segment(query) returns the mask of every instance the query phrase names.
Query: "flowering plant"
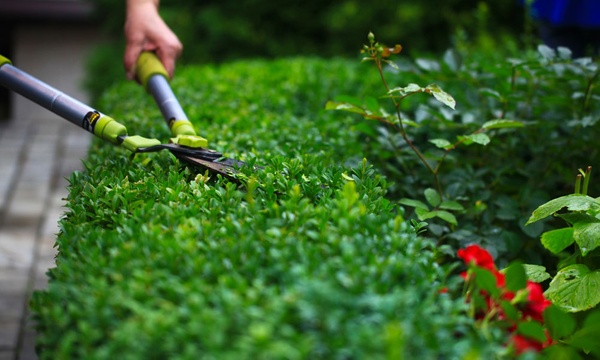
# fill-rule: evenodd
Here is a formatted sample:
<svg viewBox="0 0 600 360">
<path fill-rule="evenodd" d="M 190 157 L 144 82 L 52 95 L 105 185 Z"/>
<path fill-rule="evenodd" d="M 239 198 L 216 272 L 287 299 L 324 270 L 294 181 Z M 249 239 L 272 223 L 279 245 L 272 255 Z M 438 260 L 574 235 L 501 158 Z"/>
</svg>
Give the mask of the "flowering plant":
<svg viewBox="0 0 600 360">
<path fill-rule="evenodd" d="M 471 314 L 486 330 L 493 323 L 508 331 L 510 335 L 509 348 L 514 350 L 517 355 L 530 350 L 539 351 L 550 344 L 552 340 L 548 331 L 544 327 L 543 313 L 546 308 L 552 304 L 545 298 L 540 284 L 527 280 L 524 269 L 519 263 L 509 267 L 504 273 L 498 270 L 490 253 L 476 245 L 471 245 L 458 251 L 458 255 L 468 266 L 468 270 L 460 274 L 466 281 L 466 295 L 470 305 Z"/>
<path fill-rule="evenodd" d="M 489 336 L 492 328 L 499 328 L 508 333 L 507 351 L 511 354 L 518 355 L 531 351 L 542 352 L 548 359 L 581 359 L 580 355 L 600 357 L 600 343 L 597 338 L 600 331 L 600 311 L 592 312 L 579 322 L 570 314 L 564 312 L 545 298 L 541 284 L 528 280 L 523 266 L 518 263 L 511 264 L 507 269 L 498 270 L 490 253 L 476 244 L 459 250 L 457 254 L 469 268 L 460 275 L 465 281 L 465 292 L 471 314 L 484 334 Z"/>
</svg>

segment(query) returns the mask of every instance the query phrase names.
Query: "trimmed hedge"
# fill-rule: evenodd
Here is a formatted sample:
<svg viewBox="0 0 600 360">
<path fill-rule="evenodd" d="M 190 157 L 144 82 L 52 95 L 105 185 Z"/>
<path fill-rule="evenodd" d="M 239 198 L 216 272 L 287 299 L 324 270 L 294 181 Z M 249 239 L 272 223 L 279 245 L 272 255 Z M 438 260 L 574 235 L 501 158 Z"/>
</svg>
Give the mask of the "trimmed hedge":
<svg viewBox="0 0 600 360">
<path fill-rule="evenodd" d="M 132 159 L 125 150 L 95 140 L 84 172 L 71 175 L 67 214 L 60 222 L 58 266 L 50 271 L 49 289 L 34 294 L 31 307 L 38 327 L 37 345 L 41 359 L 85 358 L 90 359 L 196 359 L 403 358 L 436 359 L 462 358 L 467 354 L 486 358 L 501 342 L 483 341 L 474 333 L 462 299 L 439 293 L 442 286 L 460 286 L 450 274 L 454 266 L 435 262 L 442 249 L 415 234 L 397 206 L 385 197 L 388 182 L 361 160 L 362 144 L 357 142 L 351 120 L 323 110 L 324 101 L 370 83 L 356 77 L 356 65 L 343 60 L 287 59 L 272 61 L 239 62 L 217 67 L 184 67 L 173 82 L 175 92 L 200 133 L 212 140 L 211 147 L 237 158 L 264 166 L 263 171 L 242 170 L 240 185 L 185 166 L 167 152 L 139 155 Z M 130 133 L 168 139 L 168 132 L 149 96 L 132 83 L 122 83 L 104 95 L 100 109 L 127 125 Z"/>
</svg>

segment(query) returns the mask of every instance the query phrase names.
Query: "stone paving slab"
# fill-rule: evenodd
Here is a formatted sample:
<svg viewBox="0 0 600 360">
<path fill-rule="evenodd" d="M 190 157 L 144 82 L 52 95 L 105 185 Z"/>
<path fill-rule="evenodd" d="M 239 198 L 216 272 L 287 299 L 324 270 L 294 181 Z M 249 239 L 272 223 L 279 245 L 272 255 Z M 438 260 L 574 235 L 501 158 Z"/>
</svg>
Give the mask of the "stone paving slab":
<svg viewBox="0 0 600 360">
<path fill-rule="evenodd" d="M 47 270 L 55 266 L 56 248 L 54 248 L 56 236 L 59 230 L 57 222 L 64 215 L 68 180 L 72 172 L 83 169 L 82 161 L 86 156 L 92 135 L 51 114 L 42 119 L 0 122 L 0 360 L 32 360 L 37 359 L 34 349 L 36 332 L 29 316 L 27 307 L 32 291 L 47 288 Z"/>
</svg>

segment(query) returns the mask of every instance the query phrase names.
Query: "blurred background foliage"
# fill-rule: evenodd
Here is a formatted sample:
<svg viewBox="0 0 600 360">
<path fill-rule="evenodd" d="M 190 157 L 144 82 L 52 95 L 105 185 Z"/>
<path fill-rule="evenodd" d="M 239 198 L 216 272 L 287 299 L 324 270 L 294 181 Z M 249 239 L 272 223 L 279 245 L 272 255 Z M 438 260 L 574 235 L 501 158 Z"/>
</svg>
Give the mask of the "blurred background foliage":
<svg viewBox="0 0 600 360">
<path fill-rule="evenodd" d="M 179 64 L 216 63 L 247 58 L 267 58 L 302 55 L 355 57 L 369 30 L 378 34 L 382 41 L 404 45 L 404 55 L 412 56 L 441 53 L 458 41 L 469 42 L 481 50 L 496 51 L 500 44 L 522 45 L 531 36 L 532 28 L 524 9 L 517 0 L 448 0 L 444 1 L 424 0 L 416 2 L 384 0 L 332 0 L 327 2 L 312 0 L 289 0 L 282 2 L 267 0 L 162 0 L 160 13 L 183 43 L 184 51 Z M 90 77 L 87 86 L 95 100 L 113 82 L 122 80 L 124 76 L 121 61 L 124 46 L 123 31 L 125 8 L 122 0 L 96 0 L 96 22 L 101 24 L 110 40 L 93 53 L 90 60 L 90 74 L 102 74 Z"/>
</svg>

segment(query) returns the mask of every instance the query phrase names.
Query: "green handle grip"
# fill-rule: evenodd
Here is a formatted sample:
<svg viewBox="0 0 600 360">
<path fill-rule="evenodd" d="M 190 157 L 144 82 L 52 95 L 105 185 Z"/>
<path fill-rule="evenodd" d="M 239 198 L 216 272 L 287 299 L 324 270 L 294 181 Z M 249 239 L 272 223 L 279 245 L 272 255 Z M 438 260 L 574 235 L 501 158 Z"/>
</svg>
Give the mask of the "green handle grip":
<svg viewBox="0 0 600 360">
<path fill-rule="evenodd" d="M 119 137 L 127 135 L 127 130 L 125 126 L 119 123 L 110 117 L 105 115 L 106 116 L 100 116 L 92 123 L 93 129 L 93 133 L 97 136 L 112 143 L 117 144 L 120 142 Z"/>
<path fill-rule="evenodd" d="M 149 78 L 155 75 L 163 75 L 168 81 L 169 77 L 168 74 L 162 63 L 154 53 L 145 51 L 141 53 L 136 63 L 135 70 L 136 76 L 138 80 L 146 90 L 148 90 L 147 86 Z"/>
<path fill-rule="evenodd" d="M 12 64 L 10 60 L 7 58 L 1 55 L 0 56 L 0 66 L 4 65 L 5 64 Z"/>
</svg>

